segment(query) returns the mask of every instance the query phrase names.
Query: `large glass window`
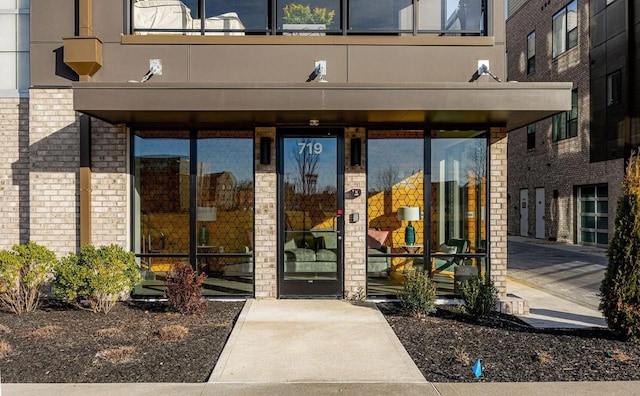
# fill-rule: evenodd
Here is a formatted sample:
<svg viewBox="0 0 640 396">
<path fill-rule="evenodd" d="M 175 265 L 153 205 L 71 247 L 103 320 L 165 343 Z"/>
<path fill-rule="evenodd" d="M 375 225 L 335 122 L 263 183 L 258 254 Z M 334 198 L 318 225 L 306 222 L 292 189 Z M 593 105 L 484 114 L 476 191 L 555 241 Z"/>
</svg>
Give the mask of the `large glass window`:
<svg viewBox="0 0 640 396">
<path fill-rule="evenodd" d="M 393 295 L 402 288 L 406 275 L 414 271 L 426 271 L 435 282 L 440 296 L 456 294 L 455 281 L 486 273 L 485 259 L 487 246 L 486 198 L 487 140 L 485 131 L 434 131 L 425 139 L 423 131 L 369 131 L 367 142 L 368 230 L 367 255 L 368 295 Z M 430 141 L 431 158 L 425 160 L 424 151 Z"/>
<path fill-rule="evenodd" d="M 486 273 L 487 225 L 486 221 L 487 195 L 487 142 L 486 133 L 482 131 L 439 131 L 432 133 L 431 148 L 431 187 L 430 191 L 431 205 L 429 213 L 430 231 L 431 274 L 441 293 L 455 292 L 455 282 L 473 276 L 481 276 Z"/>
<path fill-rule="evenodd" d="M 133 139 L 134 221 L 134 249 L 146 280 L 134 290 L 139 295 L 155 295 L 163 293 L 166 275 L 178 261 L 189 261 L 196 270 L 206 274 L 203 293 L 210 296 L 251 295 L 253 290 L 253 161 L 237 161 L 237 158 L 253 158 L 253 132 L 239 132 L 201 131 L 195 137 L 193 132 L 137 131 Z"/>
<path fill-rule="evenodd" d="M 577 45 L 578 37 L 578 31 L 577 24 L 578 20 L 577 5 L 577 0 L 574 0 L 554 15 L 552 21 L 552 41 L 552 54 L 554 58 Z"/>
<path fill-rule="evenodd" d="M 165 2 L 146 0 L 124 0 L 130 2 L 130 17 L 133 34 L 234 35 L 257 34 L 310 35 L 339 34 L 389 34 L 396 35 L 413 33 L 448 35 L 485 35 L 487 25 L 485 8 L 486 0 L 313 0 L 302 2 L 291 0 L 188 0 Z M 418 25 L 416 30 L 414 23 L 417 19 Z"/>
<path fill-rule="evenodd" d="M 424 224 L 423 220 L 424 206 L 424 131 L 386 131 L 370 131 L 367 140 L 368 160 L 367 184 L 368 188 L 367 209 L 368 234 L 367 253 L 368 295 L 395 295 L 402 287 L 405 275 L 411 271 L 424 269 Z"/>
</svg>

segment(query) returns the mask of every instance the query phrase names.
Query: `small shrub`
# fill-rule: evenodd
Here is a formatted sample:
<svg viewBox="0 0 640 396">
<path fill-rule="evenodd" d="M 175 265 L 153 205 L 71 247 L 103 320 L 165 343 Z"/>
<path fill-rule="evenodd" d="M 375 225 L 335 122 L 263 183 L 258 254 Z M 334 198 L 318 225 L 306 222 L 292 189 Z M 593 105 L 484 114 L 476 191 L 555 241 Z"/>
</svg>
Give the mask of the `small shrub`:
<svg viewBox="0 0 640 396">
<path fill-rule="evenodd" d="M 632 153 L 629 160 L 622 186 L 622 193 L 618 200 L 617 210 L 614 233 L 608 248 L 608 263 L 604 278 L 600 287 L 601 302 L 599 307 L 602 311 L 609 327 L 616 335 L 623 339 L 633 341 L 640 341 L 640 191 L 640 159 L 636 153 Z"/>
<path fill-rule="evenodd" d="M 159 339 L 163 342 L 168 342 L 177 341 L 187 336 L 189 332 L 188 328 L 180 325 L 172 325 L 168 326 L 165 326 L 160 329 L 158 334 Z"/>
<path fill-rule="evenodd" d="M 97 330 L 95 334 L 99 337 L 114 338 L 123 335 L 123 331 L 121 328 L 117 328 L 111 327 L 113 328 L 106 328 Z"/>
<path fill-rule="evenodd" d="M 7 357 L 12 350 L 12 346 L 8 343 L 3 341 L 0 341 L 0 359 Z"/>
<path fill-rule="evenodd" d="M 60 334 L 62 327 L 54 325 L 49 325 L 33 330 L 26 334 L 27 337 L 37 339 L 48 338 L 52 338 Z"/>
<path fill-rule="evenodd" d="M 289 24 L 321 24 L 330 25 L 332 22 L 335 15 L 335 10 L 330 11 L 323 7 L 316 7 L 311 9 L 310 5 L 305 5 L 292 3 L 283 7 L 283 22 Z"/>
<path fill-rule="evenodd" d="M 418 270 L 408 276 L 405 280 L 403 290 L 398 295 L 401 306 L 404 311 L 412 316 L 419 317 L 432 313 L 436 311 L 435 298 L 436 300 L 436 288 L 434 284 L 426 273 Z"/>
<path fill-rule="evenodd" d="M 464 348 L 462 347 L 454 347 L 454 358 L 456 362 L 461 364 L 466 367 L 467 366 L 471 365 L 471 360 L 468 354 Z"/>
<path fill-rule="evenodd" d="M 198 275 L 188 262 L 179 262 L 175 267 L 173 272 L 169 273 L 167 277 L 165 294 L 168 299 L 170 304 L 174 309 L 182 314 L 199 314 L 205 311 L 208 301 L 202 298 L 202 283 L 207 276 L 203 273 Z"/>
<path fill-rule="evenodd" d="M 128 252 L 116 245 L 102 246 L 97 249 L 91 245 L 85 245 L 78 254 L 72 253 L 62 259 L 56 269 L 57 274 L 54 284 L 54 291 L 65 300 L 83 309 L 86 303 L 92 311 L 108 313 L 113 307 L 117 301 L 119 294 L 130 292 L 133 287 L 142 280 L 140 276 L 139 269 L 132 252 Z"/>
<path fill-rule="evenodd" d="M 496 309 L 496 305 L 498 301 L 498 293 L 493 281 L 489 278 L 471 277 L 473 278 L 458 283 L 461 296 L 464 300 L 464 304 L 461 308 L 462 312 L 475 319 L 484 318 L 490 316 Z"/>
<path fill-rule="evenodd" d="M 19 315 L 28 312 L 32 312 L 38 307 L 42 291 L 46 284 L 53 276 L 53 269 L 57 262 L 56 256 L 50 249 L 32 242 L 26 244 L 13 246 L 13 251 L 0 250 L 0 304 L 12 312 Z"/>
<path fill-rule="evenodd" d="M 102 359 L 110 363 L 118 364 L 121 363 L 127 363 L 133 361 L 133 356 L 137 350 L 135 347 L 129 346 L 124 346 L 116 348 L 108 349 L 101 351 L 99 351 L 96 355 L 97 358 Z"/>
<path fill-rule="evenodd" d="M 544 365 L 551 364 L 553 361 L 552 355 L 547 352 L 543 351 L 541 352 L 536 352 L 533 357 L 535 361 Z"/>
</svg>

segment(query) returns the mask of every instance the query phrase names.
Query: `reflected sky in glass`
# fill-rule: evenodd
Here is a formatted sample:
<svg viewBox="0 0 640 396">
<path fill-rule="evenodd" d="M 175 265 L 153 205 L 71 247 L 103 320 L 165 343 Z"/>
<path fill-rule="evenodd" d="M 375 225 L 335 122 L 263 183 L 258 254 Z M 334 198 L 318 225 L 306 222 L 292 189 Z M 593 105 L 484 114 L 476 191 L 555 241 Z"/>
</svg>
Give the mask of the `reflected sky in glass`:
<svg viewBox="0 0 640 396">
<path fill-rule="evenodd" d="M 284 138 L 284 155 L 286 159 L 284 163 L 284 172 L 285 182 L 290 183 L 296 183 L 300 178 L 300 174 L 299 167 L 306 157 L 310 162 L 317 158 L 317 164 L 314 172 L 318 177 L 317 192 L 320 192 L 328 188 L 332 190 L 336 189 L 337 165 L 337 139 L 332 137 L 330 138 Z"/>
<path fill-rule="evenodd" d="M 397 172 L 397 182 L 402 180 L 424 169 L 423 162 L 424 158 L 423 149 L 423 139 L 371 139 L 367 141 L 368 149 L 368 160 L 369 190 L 381 191 L 384 187 L 380 185 L 379 179 L 379 175 L 390 170 Z"/>
</svg>

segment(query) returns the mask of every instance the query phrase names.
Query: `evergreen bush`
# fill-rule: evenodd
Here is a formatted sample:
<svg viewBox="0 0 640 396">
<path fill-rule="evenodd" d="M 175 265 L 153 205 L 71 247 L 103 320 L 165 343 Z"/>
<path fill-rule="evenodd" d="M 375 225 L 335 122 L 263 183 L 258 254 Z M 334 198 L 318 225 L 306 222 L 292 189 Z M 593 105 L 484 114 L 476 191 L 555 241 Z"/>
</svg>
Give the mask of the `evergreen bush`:
<svg viewBox="0 0 640 396">
<path fill-rule="evenodd" d="M 209 301 L 202 298 L 202 283 L 206 277 L 205 273 L 198 274 L 187 261 L 176 264 L 173 271 L 167 275 L 167 280 L 165 294 L 170 304 L 174 309 L 182 314 L 198 314 L 203 313 Z"/>
<path fill-rule="evenodd" d="M 471 279 L 460 282 L 458 282 L 458 286 L 461 296 L 464 300 L 464 304 L 461 308 L 462 312 L 468 315 L 475 320 L 488 317 L 495 311 L 498 300 L 498 292 L 493 281 L 489 277 L 483 278 L 474 275 Z"/>
<path fill-rule="evenodd" d="M 403 311 L 412 316 L 419 317 L 432 313 L 436 311 L 436 286 L 425 272 L 418 270 L 413 273 L 409 274 L 405 280 L 403 290 L 399 292 L 398 297 Z"/>
<path fill-rule="evenodd" d="M 630 157 L 622 187 L 622 194 L 618 200 L 618 204 L 614 232 L 608 248 L 608 264 L 603 281 L 600 288 L 601 298 L 600 306 L 609 327 L 613 331 L 622 339 L 636 341 L 640 340 L 640 161 L 635 151 Z"/>
<path fill-rule="evenodd" d="M 57 262 L 57 257 L 51 250 L 32 241 L 22 245 L 14 245 L 11 251 L 4 250 L 0 251 L 0 305 L 19 315 L 26 312 L 32 312 L 38 307 L 42 291 L 46 284 L 53 278 L 53 269 Z"/>
<path fill-rule="evenodd" d="M 137 283 L 141 282 L 140 272 L 133 253 L 127 251 L 116 245 L 102 246 L 97 249 L 92 245 L 84 245 L 79 254 L 73 253 L 62 259 L 56 269 L 56 277 L 54 283 L 54 291 L 65 300 L 81 308 L 89 307 L 93 312 L 99 312 L 108 313 L 117 302 L 119 295 L 130 292 Z"/>
</svg>

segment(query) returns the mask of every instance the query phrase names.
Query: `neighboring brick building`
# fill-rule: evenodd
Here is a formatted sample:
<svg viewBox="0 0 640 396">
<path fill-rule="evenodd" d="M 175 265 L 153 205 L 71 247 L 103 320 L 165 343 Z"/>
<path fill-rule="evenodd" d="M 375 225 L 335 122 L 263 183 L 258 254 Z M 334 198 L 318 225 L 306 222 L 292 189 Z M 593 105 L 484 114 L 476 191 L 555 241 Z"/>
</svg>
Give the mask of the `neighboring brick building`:
<svg viewBox="0 0 640 396">
<path fill-rule="evenodd" d="M 634 62 L 628 55 L 632 53 L 625 28 L 625 21 L 634 24 L 631 12 L 627 13 L 626 0 L 566 0 L 561 1 L 533 0 L 527 2 L 511 1 L 506 25 L 508 80 L 521 82 L 540 81 L 573 81 L 573 109 L 565 114 L 548 118 L 510 132 L 508 147 L 509 174 L 508 179 L 508 234 L 553 239 L 571 243 L 606 245 L 613 231 L 617 202 L 624 171 L 624 158 L 639 140 L 630 134 L 632 123 L 637 123 L 637 117 L 626 107 L 632 99 L 627 92 L 627 81 L 637 83 L 628 65 Z M 606 105 L 607 92 L 615 97 Z"/>
<path fill-rule="evenodd" d="M 314 0 L 310 6 L 336 8 L 335 20 L 328 20 L 321 32 L 285 23 L 278 7 L 290 3 L 258 0 L 219 2 L 200 0 L 131 0 L 96 2 L 89 0 L 31 0 L 30 8 L 31 81 L 28 97 L 0 100 L 0 121 L 6 146 L 2 153 L 3 228 L 0 249 L 32 239 L 63 255 L 85 244 L 119 244 L 135 253 L 146 279 L 133 292 L 138 296 L 162 296 L 165 274 L 180 260 L 208 274 L 203 293 L 211 297 L 285 298 L 290 297 L 390 297 L 400 290 L 408 273 L 422 268 L 436 280 L 440 297 L 449 298 L 460 272 L 491 275 L 502 295 L 506 295 L 507 131 L 569 109 L 571 84 L 559 82 L 510 84 L 497 82 L 489 75 L 505 76 L 504 3 L 500 0 L 476 0 L 455 5 L 440 1 Z"/>
</svg>

